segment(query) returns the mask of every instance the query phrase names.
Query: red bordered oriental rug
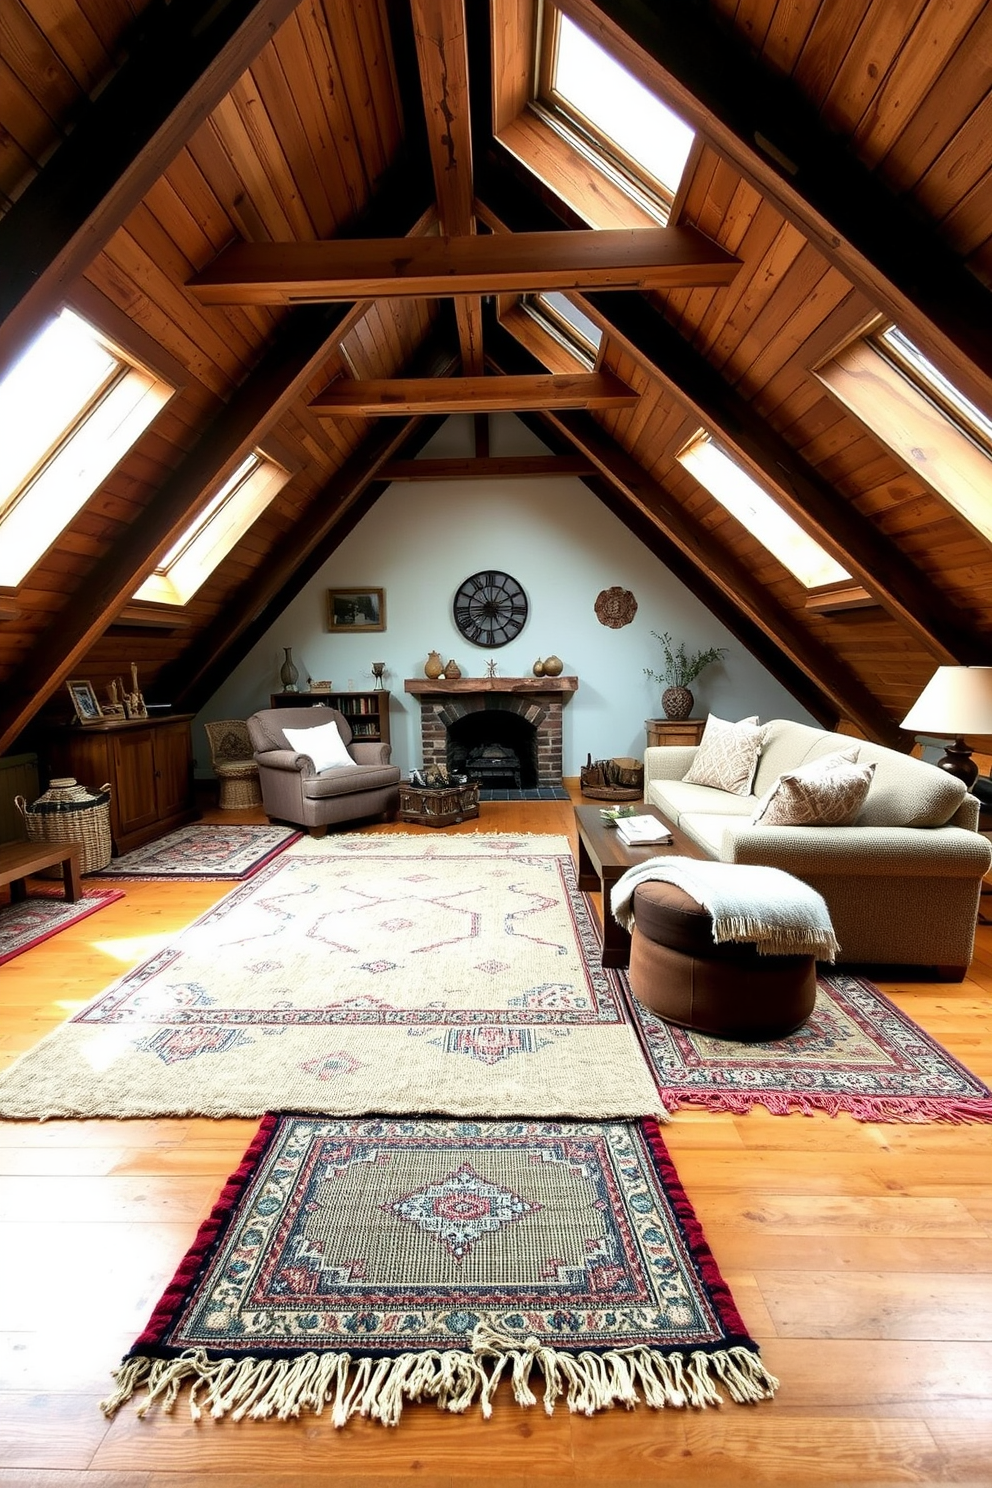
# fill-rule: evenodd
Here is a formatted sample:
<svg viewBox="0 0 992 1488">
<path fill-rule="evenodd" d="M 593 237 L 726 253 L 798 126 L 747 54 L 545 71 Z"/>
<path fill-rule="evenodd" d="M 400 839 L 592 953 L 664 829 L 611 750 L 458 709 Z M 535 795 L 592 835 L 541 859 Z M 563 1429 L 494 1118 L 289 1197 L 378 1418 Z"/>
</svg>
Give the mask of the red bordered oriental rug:
<svg viewBox="0 0 992 1488">
<path fill-rule="evenodd" d="M 247 880 L 303 835 L 295 828 L 255 824 L 192 823 L 115 859 L 93 876 L 152 881 Z"/>
<path fill-rule="evenodd" d="M 629 995 L 645 1052 L 669 1112 L 686 1105 L 743 1114 L 759 1103 L 773 1113 L 824 1111 L 833 1116 L 844 1110 L 857 1120 L 881 1122 L 992 1122 L 992 1091 L 868 981 L 852 975 L 820 975 L 815 1009 L 803 1028 L 783 1039 L 749 1044 L 715 1038 L 666 1023 Z"/>
<path fill-rule="evenodd" d="M 749 1337 L 664 1148 L 657 1123 L 351 1119 L 269 1116 L 132 1350 L 116 1373 L 117 1389 L 102 1407 L 110 1415 L 142 1388 L 141 1414 L 155 1402 L 168 1411 L 185 1389 L 193 1417 L 284 1418 L 324 1410 L 337 1427 L 356 1414 L 394 1425 L 407 1401 L 429 1401 L 456 1413 L 478 1402 L 485 1417 L 500 1379 L 506 1377 L 520 1405 L 535 1405 L 539 1390 L 549 1414 L 558 1400 L 585 1414 L 616 1404 L 679 1407 L 765 1400 L 777 1387 Z"/>
<path fill-rule="evenodd" d="M 77 901 L 66 901 L 62 887 L 49 890 L 34 889 L 23 899 L 0 906 L 0 965 L 10 960 L 73 924 L 123 897 L 123 890 L 87 890 Z"/>
</svg>

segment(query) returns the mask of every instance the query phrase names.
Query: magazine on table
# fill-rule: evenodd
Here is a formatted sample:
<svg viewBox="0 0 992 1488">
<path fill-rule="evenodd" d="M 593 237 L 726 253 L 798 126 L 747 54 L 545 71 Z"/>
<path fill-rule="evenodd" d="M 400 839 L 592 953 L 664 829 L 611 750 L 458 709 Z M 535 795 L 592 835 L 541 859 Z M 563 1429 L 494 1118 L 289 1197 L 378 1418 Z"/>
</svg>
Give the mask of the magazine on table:
<svg viewBox="0 0 992 1488">
<path fill-rule="evenodd" d="M 616 831 L 627 846 L 634 846 L 672 843 L 672 835 L 665 825 L 654 817 L 649 815 L 639 815 L 617 819 Z"/>
</svg>

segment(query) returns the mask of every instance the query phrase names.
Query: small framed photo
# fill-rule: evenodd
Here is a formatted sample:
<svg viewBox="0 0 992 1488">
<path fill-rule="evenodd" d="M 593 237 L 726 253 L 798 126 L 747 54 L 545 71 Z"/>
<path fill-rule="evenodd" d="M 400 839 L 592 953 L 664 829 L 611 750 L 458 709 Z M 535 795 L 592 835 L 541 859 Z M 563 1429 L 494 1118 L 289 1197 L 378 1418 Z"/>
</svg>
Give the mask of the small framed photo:
<svg viewBox="0 0 992 1488">
<path fill-rule="evenodd" d="M 67 685 L 79 723 L 85 725 L 101 721 L 103 714 L 90 681 L 75 680 L 68 681 Z"/>
<path fill-rule="evenodd" d="M 328 590 L 328 629 L 332 632 L 347 632 L 352 633 L 382 631 L 386 630 L 384 589 L 380 588 L 346 588 Z"/>
</svg>

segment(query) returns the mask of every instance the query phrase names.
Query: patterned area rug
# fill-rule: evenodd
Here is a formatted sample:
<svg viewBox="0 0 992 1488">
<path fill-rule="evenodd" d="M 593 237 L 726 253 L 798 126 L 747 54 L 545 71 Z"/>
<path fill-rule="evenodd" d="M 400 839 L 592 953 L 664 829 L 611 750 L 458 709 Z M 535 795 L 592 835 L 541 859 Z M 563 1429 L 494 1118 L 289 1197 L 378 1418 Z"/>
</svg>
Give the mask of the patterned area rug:
<svg viewBox="0 0 992 1488">
<path fill-rule="evenodd" d="M 104 878 L 156 880 L 246 880 L 303 835 L 296 828 L 247 824 L 193 823 L 119 857 L 92 876 Z"/>
<path fill-rule="evenodd" d="M 278 1110 L 343 1115 L 376 1113 L 615 1118 L 665 1114 L 627 1014 L 619 981 L 599 966 L 597 929 L 584 896 L 578 892 L 568 840 L 550 836 L 347 834 L 318 841 L 305 837 L 228 895 L 173 942 L 109 988 L 0 1076 L 0 1116 L 19 1117 L 255 1116 Z"/>
<path fill-rule="evenodd" d="M 646 1052 L 669 1111 L 686 1104 L 741 1114 L 760 1103 L 773 1113 L 825 1111 L 834 1116 L 842 1110 L 863 1121 L 914 1122 L 943 1121 L 955 1123 L 992 1121 L 992 1092 L 868 981 L 833 973 L 820 977 L 815 1010 L 804 1028 L 779 1041 L 747 1044 L 713 1038 L 669 1025 L 631 998 L 639 1022 Z"/>
<path fill-rule="evenodd" d="M 63 888 L 59 887 L 50 891 L 33 889 L 27 898 L 0 906 L 0 965 L 124 896 L 123 891 L 115 890 L 102 891 L 90 889 L 76 902 L 65 901 Z"/>
<path fill-rule="evenodd" d="M 268 1117 L 136 1344 L 115 1375 L 118 1387 L 102 1407 L 110 1415 L 144 1385 L 143 1414 L 155 1401 L 168 1411 L 187 1385 L 192 1415 L 283 1419 L 326 1409 L 336 1427 L 358 1414 L 394 1425 L 408 1399 L 462 1413 L 476 1400 L 487 1417 L 499 1378 L 507 1378 L 520 1405 L 535 1405 L 541 1376 L 547 1413 L 558 1399 L 586 1415 L 614 1404 L 680 1407 L 721 1403 L 721 1388 L 739 1403 L 770 1398 L 776 1387 L 746 1331 L 661 1142 L 657 1124 L 350 1120 Z"/>
</svg>

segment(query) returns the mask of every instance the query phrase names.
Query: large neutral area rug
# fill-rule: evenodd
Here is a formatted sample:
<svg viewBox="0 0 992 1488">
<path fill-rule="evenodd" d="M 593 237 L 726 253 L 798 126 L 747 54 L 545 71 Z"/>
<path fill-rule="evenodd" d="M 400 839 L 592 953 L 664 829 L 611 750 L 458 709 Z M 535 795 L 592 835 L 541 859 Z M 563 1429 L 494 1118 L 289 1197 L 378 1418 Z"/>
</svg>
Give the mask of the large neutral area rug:
<svg viewBox="0 0 992 1488">
<path fill-rule="evenodd" d="M 871 983 L 855 976 L 833 974 L 820 976 L 815 1009 L 804 1027 L 782 1040 L 745 1044 L 711 1037 L 667 1024 L 631 997 L 649 1059 L 669 1111 L 687 1105 L 742 1114 L 758 1103 L 774 1113 L 825 1111 L 834 1116 L 843 1110 L 859 1120 L 889 1122 L 992 1122 L 992 1092 Z"/>
<path fill-rule="evenodd" d="M 66 901 L 62 887 L 49 890 L 34 889 L 25 899 L 0 905 L 0 965 L 124 896 L 122 890 L 103 891 L 88 889 L 77 901 Z"/>
<path fill-rule="evenodd" d="M 157 881 L 178 880 L 246 880 L 303 835 L 293 827 L 248 824 L 192 823 L 115 859 L 93 876 Z"/>
<path fill-rule="evenodd" d="M 137 1342 L 116 1374 L 117 1388 L 102 1406 L 109 1415 L 143 1386 L 142 1413 L 156 1402 L 169 1410 L 186 1387 L 193 1416 L 286 1417 L 325 1410 L 337 1427 L 357 1413 L 393 1425 L 407 1401 L 426 1401 L 459 1413 L 477 1401 L 487 1416 L 498 1381 L 506 1377 L 520 1405 L 535 1405 L 537 1389 L 549 1414 L 558 1400 L 585 1414 L 614 1404 L 680 1407 L 768 1399 L 776 1388 L 739 1316 L 665 1151 L 656 1123 L 459 1122 L 440 1120 L 328 1120 L 269 1116 Z"/>
<path fill-rule="evenodd" d="M 260 1116 L 271 1110 L 354 1116 L 375 1113 L 614 1118 L 666 1114 L 624 1005 L 620 981 L 599 966 L 598 932 L 577 882 L 566 838 L 475 834 L 441 839 L 409 834 L 347 834 L 321 840 L 301 839 L 139 967 L 125 975 L 0 1076 L 0 1117 Z"/>
</svg>

